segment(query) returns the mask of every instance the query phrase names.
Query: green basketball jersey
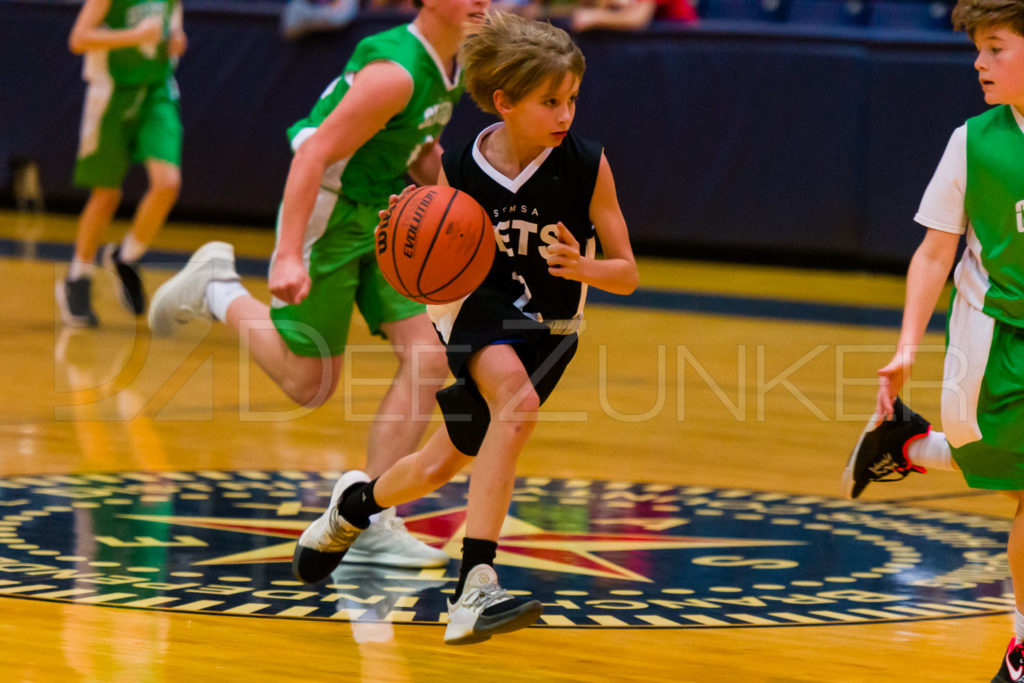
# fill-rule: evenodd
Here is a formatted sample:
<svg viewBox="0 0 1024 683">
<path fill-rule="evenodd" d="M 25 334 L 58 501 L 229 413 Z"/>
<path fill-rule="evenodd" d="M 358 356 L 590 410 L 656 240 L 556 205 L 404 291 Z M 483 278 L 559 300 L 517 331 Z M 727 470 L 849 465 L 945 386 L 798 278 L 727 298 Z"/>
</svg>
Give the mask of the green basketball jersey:
<svg viewBox="0 0 1024 683">
<path fill-rule="evenodd" d="M 134 27 L 149 16 L 160 16 L 164 23 L 164 39 L 154 48 L 145 46 L 93 51 L 87 53 L 85 65 L 86 80 L 108 79 L 117 84 L 132 85 L 154 84 L 165 81 L 174 69 L 168 54 L 167 38 L 170 34 L 171 15 L 178 0 L 112 0 L 104 21 L 105 26 L 111 29 L 126 29 Z"/>
<path fill-rule="evenodd" d="M 1013 326 L 1024 327 L 1024 136 L 1009 106 L 1003 104 L 967 121 L 967 178 L 965 194 L 965 206 L 974 235 L 968 238 L 969 261 L 963 265 L 973 271 L 969 276 L 985 291 L 983 309 L 986 314 Z"/>
<path fill-rule="evenodd" d="M 438 139 L 463 90 L 460 68 L 451 79 L 436 52 L 413 24 L 406 24 L 368 37 L 359 42 L 342 75 L 328 86 L 308 116 L 288 128 L 288 135 L 293 149 L 297 149 L 316 129 L 341 101 L 351 84 L 356 73 L 371 62 L 384 60 L 396 63 L 408 71 L 414 83 L 413 93 L 406 107 L 349 158 L 334 165 L 325 172 L 321 187 L 343 194 L 354 201 L 385 206 L 390 195 L 399 193 L 406 184 L 404 178 L 409 166 L 418 156 L 423 145 Z"/>
</svg>

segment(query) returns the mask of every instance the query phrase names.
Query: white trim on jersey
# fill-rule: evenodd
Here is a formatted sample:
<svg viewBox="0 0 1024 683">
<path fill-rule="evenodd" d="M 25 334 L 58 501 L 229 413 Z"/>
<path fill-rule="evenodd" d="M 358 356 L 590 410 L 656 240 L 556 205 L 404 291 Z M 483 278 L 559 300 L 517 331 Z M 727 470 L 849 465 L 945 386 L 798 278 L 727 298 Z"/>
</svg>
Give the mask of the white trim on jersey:
<svg viewBox="0 0 1024 683">
<path fill-rule="evenodd" d="M 102 121 L 113 93 L 114 84 L 109 72 L 97 72 L 88 82 L 79 133 L 79 146 L 77 154 L 78 159 L 86 158 L 96 152 L 99 147 Z"/>
<path fill-rule="evenodd" d="M 994 333 L 995 320 L 970 304 L 964 297 L 957 295 L 954 300 L 950 311 L 949 340 L 944 362 L 943 387 L 941 402 L 941 412 L 943 432 L 951 445 L 956 448 L 981 439 L 982 435 L 978 421 L 978 406 L 981 387 L 987 365 Z"/>
<path fill-rule="evenodd" d="M 303 258 L 307 271 L 309 270 L 313 245 L 322 237 L 325 232 L 328 222 L 338 200 L 338 194 L 322 187 L 318 192 L 315 204 L 306 228 L 303 240 Z M 281 227 L 281 211 L 284 205 L 280 205 L 278 212 L 276 226 L 275 246 L 269 262 L 268 273 L 272 272 L 278 251 Z M 288 305 L 282 300 L 272 296 L 271 307 L 276 308 Z"/>
<path fill-rule="evenodd" d="M 548 147 L 512 180 L 493 167 L 480 150 L 481 141 L 488 135 L 504 126 L 504 122 L 498 122 L 484 129 L 477 137 L 472 146 L 472 157 L 482 171 L 501 186 L 514 193 L 518 191 L 538 170 L 551 153 L 554 148 Z"/>
<path fill-rule="evenodd" d="M 585 283 L 581 283 L 581 289 L 579 305 L 575 318 L 582 318 L 585 304 L 588 293 L 589 285 Z M 596 257 L 597 245 L 597 240 L 595 236 L 591 236 L 587 241 L 585 249 L 585 258 L 592 259 Z"/>
<path fill-rule="evenodd" d="M 434 62 L 438 70 L 442 77 L 446 89 L 450 91 L 458 87 L 462 68 L 460 64 L 456 63 L 456 68 L 453 79 L 449 77 L 448 71 L 435 49 L 414 24 L 410 23 L 406 27 L 412 35 L 418 39 Z"/>
<path fill-rule="evenodd" d="M 942 157 L 926 189 L 914 219 L 918 223 L 932 229 L 958 234 L 962 234 L 968 229 L 968 219 L 965 208 L 965 195 L 967 172 L 967 135 L 966 124 L 960 126 L 952 133 Z"/>
<path fill-rule="evenodd" d="M 433 305 L 429 303 L 426 307 L 426 311 L 435 328 L 445 344 L 449 342 L 450 336 L 456 319 L 467 296 L 454 302 L 443 304 Z"/>
</svg>

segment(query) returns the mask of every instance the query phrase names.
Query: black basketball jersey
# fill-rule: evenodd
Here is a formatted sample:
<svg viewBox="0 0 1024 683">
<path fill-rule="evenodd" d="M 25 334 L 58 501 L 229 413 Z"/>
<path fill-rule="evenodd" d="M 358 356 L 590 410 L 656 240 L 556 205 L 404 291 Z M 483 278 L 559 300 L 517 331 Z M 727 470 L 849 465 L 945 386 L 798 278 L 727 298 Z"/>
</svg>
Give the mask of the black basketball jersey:
<svg viewBox="0 0 1024 683">
<path fill-rule="evenodd" d="M 543 322 L 571 319 L 582 314 L 587 287 L 581 283 L 548 274 L 546 259 L 546 246 L 557 242 L 557 222 L 562 221 L 579 243 L 582 256 L 594 257 L 596 250 L 596 234 L 589 217 L 589 209 L 603 150 L 599 144 L 583 139 L 570 132 L 559 146 L 547 149 L 514 179 L 509 179 L 492 167 L 479 150 L 479 141 L 504 124 L 497 123 L 481 132 L 476 139 L 445 152 L 442 161 L 447 180 L 452 187 L 467 192 L 485 208 L 495 227 L 496 247 L 495 261 L 482 287 L 500 292 L 504 298 L 530 317 Z"/>
</svg>

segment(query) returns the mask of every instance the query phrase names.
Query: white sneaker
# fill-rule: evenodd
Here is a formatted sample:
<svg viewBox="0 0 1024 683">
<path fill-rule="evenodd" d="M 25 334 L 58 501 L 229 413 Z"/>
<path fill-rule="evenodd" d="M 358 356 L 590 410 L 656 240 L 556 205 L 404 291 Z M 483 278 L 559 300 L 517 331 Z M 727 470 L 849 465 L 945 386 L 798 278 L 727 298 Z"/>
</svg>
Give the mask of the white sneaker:
<svg viewBox="0 0 1024 683">
<path fill-rule="evenodd" d="M 235 270 L 233 246 L 227 243 L 214 241 L 205 244 L 194 253 L 184 268 L 156 290 L 150 303 L 148 322 L 154 335 L 164 337 L 172 335 L 183 325 L 195 318 L 212 318 L 206 295 L 207 286 L 212 281 L 239 281 L 239 276 Z"/>
<path fill-rule="evenodd" d="M 328 576 L 337 567 L 347 550 L 363 530 L 344 520 L 338 509 L 338 504 L 344 492 L 354 484 L 370 482 L 368 475 L 362 471 L 354 470 L 345 473 L 335 484 L 327 509 L 305 529 L 295 546 L 292 566 L 294 576 L 305 583 L 314 583 Z"/>
<path fill-rule="evenodd" d="M 444 638 L 445 644 L 453 645 L 470 644 L 485 641 L 495 634 L 505 633 L 524 628 L 536 622 L 542 612 L 542 604 L 536 600 L 527 600 L 511 596 L 498 584 L 495 570 L 490 565 L 482 564 L 472 568 L 467 576 L 460 599 L 454 603 L 448 600 L 449 619 Z"/>
<path fill-rule="evenodd" d="M 415 537 L 407 530 L 403 520 L 396 515 L 394 508 L 389 508 L 380 514 L 377 519 L 358 537 L 344 557 L 343 563 L 371 564 L 407 568 L 429 568 L 446 566 L 451 558 L 443 551 L 427 544 Z"/>
</svg>

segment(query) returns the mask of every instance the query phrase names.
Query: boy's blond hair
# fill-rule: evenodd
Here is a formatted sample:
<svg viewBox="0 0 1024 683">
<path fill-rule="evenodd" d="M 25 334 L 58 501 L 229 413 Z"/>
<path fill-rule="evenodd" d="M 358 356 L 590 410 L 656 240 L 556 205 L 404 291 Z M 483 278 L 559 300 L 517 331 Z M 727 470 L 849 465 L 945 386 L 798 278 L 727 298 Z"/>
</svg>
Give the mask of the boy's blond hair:
<svg viewBox="0 0 1024 683">
<path fill-rule="evenodd" d="M 467 91 L 482 110 L 494 114 L 498 114 L 493 101 L 494 92 L 501 89 L 513 104 L 519 101 L 531 91 L 553 77 L 561 77 L 570 72 L 581 80 L 585 69 L 585 61 L 582 53 L 566 32 L 548 23 L 528 20 L 512 14 L 497 11 L 489 13 L 484 23 L 473 28 L 460 50 L 460 60 L 463 66 Z"/>
<path fill-rule="evenodd" d="M 1005 27 L 1019 35 L 1024 36 L 1024 0 L 958 0 L 952 14 L 953 27 L 958 30 L 965 30 L 973 40 L 976 31 L 983 27 Z"/>
</svg>

